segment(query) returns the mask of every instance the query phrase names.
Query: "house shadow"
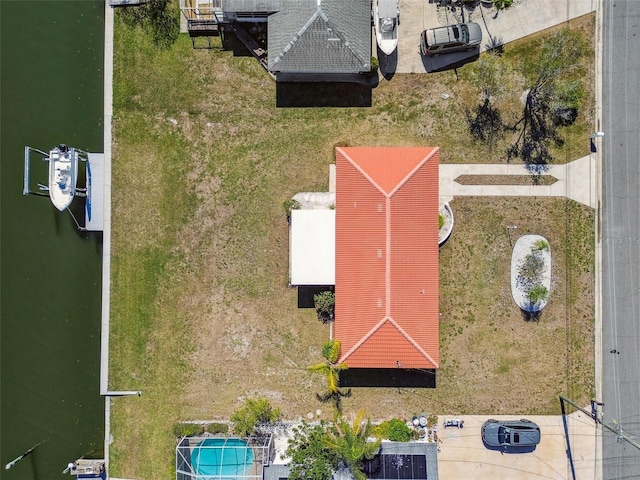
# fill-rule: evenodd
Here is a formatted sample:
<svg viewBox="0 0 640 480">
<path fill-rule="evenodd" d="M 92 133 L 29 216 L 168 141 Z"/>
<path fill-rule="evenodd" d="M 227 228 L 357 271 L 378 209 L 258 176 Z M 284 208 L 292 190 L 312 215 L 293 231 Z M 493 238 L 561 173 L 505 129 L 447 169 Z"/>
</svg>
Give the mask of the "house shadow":
<svg viewBox="0 0 640 480">
<path fill-rule="evenodd" d="M 443 54 L 437 56 L 427 55 L 422 55 L 423 66 L 428 73 L 433 73 L 456 69 L 461 67 L 466 64 L 474 62 L 478 60 L 480 52 L 479 47 L 477 47 L 471 50 L 463 52 L 458 52 Z"/>
<path fill-rule="evenodd" d="M 335 288 L 334 286 L 325 286 L 312 285 L 308 286 L 297 286 L 298 300 L 298 308 L 315 308 L 314 299 L 314 295 L 319 294 L 325 291 L 329 291 L 334 292 Z"/>
<path fill-rule="evenodd" d="M 233 31 L 227 29 L 222 32 L 221 39 L 222 51 L 231 51 L 234 57 L 249 57 L 253 56 L 249 49 L 240 40 Z"/>
<path fill-rule="evenodd" d="M 340 373 L 340 387 L 379 387 L 398 388 L 402 387 L 407 388 L 436 388 L 436 370 L 432 369 L 413 369 L 391 368 L 350 368 Z"/>
<path fill-rule="evenodd" d="M 372 107 L 372 91 L 374 85 L 346 82 L 276 82 L 276 107 L 283 108 L 308 107 Z"/>
</svg>

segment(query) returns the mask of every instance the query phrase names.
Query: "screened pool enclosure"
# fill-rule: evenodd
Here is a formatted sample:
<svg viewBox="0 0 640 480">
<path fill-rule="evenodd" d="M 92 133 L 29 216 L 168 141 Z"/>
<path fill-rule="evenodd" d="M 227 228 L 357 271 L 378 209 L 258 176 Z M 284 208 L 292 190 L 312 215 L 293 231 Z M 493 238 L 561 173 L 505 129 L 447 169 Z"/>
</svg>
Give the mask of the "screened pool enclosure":
<svg viewBox="0 0 640 480">
<path fill-rule="evenodd" d="M 272 435 L 258 437 L 236 438 L 208 436 L 190 437 L 183 437 L 179 442 L 176 448 L 176 480 L 238 480 L 263 479 L 263 468 L 269 464 L 274 451 Z"/>
</svg>

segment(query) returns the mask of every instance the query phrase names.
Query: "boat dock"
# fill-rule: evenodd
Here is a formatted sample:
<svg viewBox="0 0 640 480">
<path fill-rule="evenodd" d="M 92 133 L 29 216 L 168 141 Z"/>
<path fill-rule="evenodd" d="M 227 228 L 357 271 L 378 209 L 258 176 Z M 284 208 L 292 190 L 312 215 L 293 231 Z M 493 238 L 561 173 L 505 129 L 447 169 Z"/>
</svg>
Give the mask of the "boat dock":
<svg viewBox="0 0 640 480">
<path fill-rule="evenodd" d="M 74 462 L 69 464 L 63 473 L 68 473 L 79 478 L 106 478 L 105 459 L 99 459 L 93 460 L 91 459 L 79 459 Z"/>
<path fill-rule="evenodd" d="M 104 225 L 104 161 L 105 157 L 104 153 L 89 153 L 87 164 L 87 196 L 86 201 L 84 230 L 91 231 L 103 231 Z"/>
</svg>

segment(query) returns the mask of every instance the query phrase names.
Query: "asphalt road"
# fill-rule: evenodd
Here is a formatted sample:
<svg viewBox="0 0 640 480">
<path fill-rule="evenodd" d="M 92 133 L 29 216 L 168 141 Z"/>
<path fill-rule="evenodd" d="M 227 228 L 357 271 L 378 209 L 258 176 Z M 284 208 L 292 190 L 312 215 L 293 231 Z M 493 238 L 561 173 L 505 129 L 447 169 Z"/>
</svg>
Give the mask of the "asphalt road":
<svg viewBox="0 0 640 480">
<path fill-rule="evenodd" d="M 602 126 L 595 127 L 605 133 L 604 138 L 595 140 L 597 146 L 601 140 L 603 185 L 602 222 L 602 402 L 603 423 L 614 426 L 640 443 L 640 152 L 640 105 L 639 101 L 640 79 L 640 0 L 604 0 Z M 640 451 L 605 428 L 603 432 L 603 479 L 640 479 Z"/>
</svg>

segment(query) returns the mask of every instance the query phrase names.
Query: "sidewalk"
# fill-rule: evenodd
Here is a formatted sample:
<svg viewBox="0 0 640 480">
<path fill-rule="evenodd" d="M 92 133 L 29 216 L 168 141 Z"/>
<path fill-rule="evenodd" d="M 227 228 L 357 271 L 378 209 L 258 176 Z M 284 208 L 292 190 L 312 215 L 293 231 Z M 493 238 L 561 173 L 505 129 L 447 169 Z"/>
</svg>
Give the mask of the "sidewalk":
<svg viewBox="0 0 640 480">
<path fill-rule="evenodd" d="M 483 32 L 483 43 L 480 50 L 485 51 L 487 44 L 492 40 L 507 43 L 595 11 L 596 7 L 596 0 L 515 0 L 511 8 L 498 12 L 493 8 L 488 9 L 479 5 L 473 9 L 440 7 L 426 0 L 399 0 L 401 13 L 399 31 L 396 73 L 425 73 L 425 66 L 419 51 L 420 35 L 423 30 L 443 25 L 473 21 L 481 25 Z"/>
<path fill-rule="evenodd" d="M 439 179 L 440 205 L 450 201 L 456 196 L 541 196 L 566 197 L 593 208 L 597 207 L 597 192 L 596 183 L 597 177 L 595 155 L 589 155 L 563 165 L 550 165 L 549 171 L 545 174 L 557 178 L 556 182 L 550 185 L 462 185 L 454 180 L 461 175 L 521 175 L 530 176 L 524 164 L 519 163 L 509 164 L 439 164 Z"/>
</svg>

